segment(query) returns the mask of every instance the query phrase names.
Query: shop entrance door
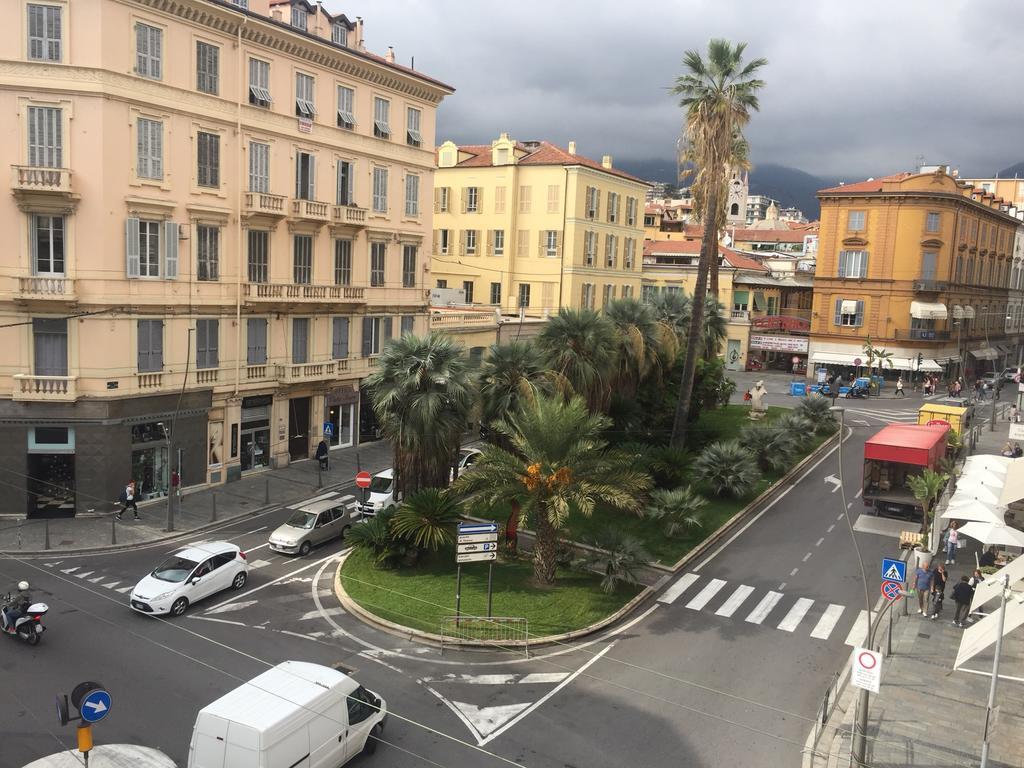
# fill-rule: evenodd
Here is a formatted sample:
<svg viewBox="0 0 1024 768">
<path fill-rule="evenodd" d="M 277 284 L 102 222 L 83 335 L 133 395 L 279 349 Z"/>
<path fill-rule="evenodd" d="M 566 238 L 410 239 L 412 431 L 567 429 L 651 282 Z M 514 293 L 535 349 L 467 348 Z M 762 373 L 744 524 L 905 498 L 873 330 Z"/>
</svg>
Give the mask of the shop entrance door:
<svg viewBox="0 0 1024 768">
<path fill-rule="evenodd" d="M 289 427 L 288 431 L 289 439 L 289 454 L 292 461 L 309 458 L 309 431 L 310 397 L 300 397 L 289 400 Z"/>
<path fill-rule="evenodd" d="M 30 453 L 28 457 L 28 516 L 36 518 L 50 518 L 71 517 L 75 516 L 75 479 L 74 454 L 50 454 Z"/>
<path fill-rule="evenodd" d="M 354 406 L 350 404 L 328 406 L 325 421 L 332 425 L 332 435 L 327 439 L 331 448 L 339 448 L 348 447 L 353 444 L 353 412 Z"/>
</svg>

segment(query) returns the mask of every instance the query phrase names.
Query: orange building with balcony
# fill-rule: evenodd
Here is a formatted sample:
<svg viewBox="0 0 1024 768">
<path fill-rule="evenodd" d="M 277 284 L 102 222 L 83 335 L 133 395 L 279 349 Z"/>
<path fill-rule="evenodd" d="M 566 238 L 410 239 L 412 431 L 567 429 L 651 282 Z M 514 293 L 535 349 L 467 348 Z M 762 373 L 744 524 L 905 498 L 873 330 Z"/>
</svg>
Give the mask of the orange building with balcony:
<svg viewBox="0 0 1024 768">
<path fill-rule="evenodd" d="M 129 477 L 137 481 L 143 499 L 166 495 L 171 469 L 180 469 L 185 485 L 225 482 L 247 472 L 308 457 L 329 425 L 331 447 L 355 444 L 360 433 L 360 385 L 387 339 L 406 330 L 426 331 L 436 107 L 452 88 L 363 47 L 363 24 L 301 0 L 253 0 L 231 3 L 191 0 L 10 0 L 9 33 L 0 38 L 0 153 L 10 170 L 11 195 L 0 206 L 0 228 L 9 239 L 0 261 L 0 421 L 5 426 L 0 465 L 23 488 L 5 494 L 4 512 L 69 515 L 114 499 Z"/>
</svg>

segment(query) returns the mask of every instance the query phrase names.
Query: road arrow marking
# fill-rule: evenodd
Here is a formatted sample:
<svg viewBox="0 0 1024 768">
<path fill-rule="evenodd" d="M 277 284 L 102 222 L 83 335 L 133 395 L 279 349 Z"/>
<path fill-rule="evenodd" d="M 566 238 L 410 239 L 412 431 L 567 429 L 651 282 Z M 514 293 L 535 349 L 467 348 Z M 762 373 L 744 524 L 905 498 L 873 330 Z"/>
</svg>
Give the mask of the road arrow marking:
<svg viewBox="0 0 1024 768">
<path fill-rule="evenodd" d="M 204 612 L 204 615 L 216 614 L 236 611 L 241 610 L 257 603 L 259 600 L 250 600 L 248 601 L 244 601 L 216 606 Z"/>
<path fill-rule="evenodd" d="M 119 588 L 116 590 L 118 593 L 125 594 L 131 591 L 134 588 L 131 586 L 127 586 L 129 587 Z"/>
<path fill-rule="evenodd" d="M 83 579 L 88 576 L 95 572 L 89 571 L 87 572 L 76 573 L 75 576 L 78 578 Z"/>
<path fill-rule="evenodd" d="M 841 487 L 841 483 L 839 479 L 834 475 L 830 475 L 824 478 L 825 483 L 830 483 L 834 485 L 832 492 L 833 493 L 837 492 Z"/>
<path fill-rule="evenodd" d="M 105 703 L 101 700 L 96 702 L 88 701 L 85 703 L 85 707 L 93 709 L 96 714 L 101 713 L 107 711 L 107 707 Z"/>
<path fill-rule="evenodd" d="M 63 569 L 61 572 L 65 574 L 69 574 L 75 572 L 73 571 L 77 571 L 79 567 L 75 566 L 68 569 Z"/>
<path fill-rule="evenodd" d="M 115 581 L 105 584 L 102 585 L 104 588 L 111 589 L 115 588 L 120 582 L 121 581 Z"/>
<path fill-rule="evenodd" d="M 106 578 L 102 575 L 99 576 L 88 580 L 90 583 L 94 583 L 94 584 L 99 582 L 104 578 Z"/>
</svg>

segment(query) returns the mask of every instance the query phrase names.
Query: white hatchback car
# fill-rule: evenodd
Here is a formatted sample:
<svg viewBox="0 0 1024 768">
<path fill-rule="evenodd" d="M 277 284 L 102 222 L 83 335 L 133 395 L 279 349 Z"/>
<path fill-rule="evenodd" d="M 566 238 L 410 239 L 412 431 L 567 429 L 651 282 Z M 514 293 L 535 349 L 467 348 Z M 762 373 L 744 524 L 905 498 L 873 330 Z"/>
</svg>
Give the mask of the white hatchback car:
<svg viewBox="0 0 1024 768">
<path fill-rule="evenodd" d="M 173 554 L 139 582 L 130 594 L 130 607 L 139 612 L 156 615 L 161 614 L 182 615 L 190 605 L 213 594 L 229 588 L 240 589 L 246 584 L 249 568 L 245 554 L 238 546 L 228 542 L 203 542 L 183 549 Z"/>
</svg>

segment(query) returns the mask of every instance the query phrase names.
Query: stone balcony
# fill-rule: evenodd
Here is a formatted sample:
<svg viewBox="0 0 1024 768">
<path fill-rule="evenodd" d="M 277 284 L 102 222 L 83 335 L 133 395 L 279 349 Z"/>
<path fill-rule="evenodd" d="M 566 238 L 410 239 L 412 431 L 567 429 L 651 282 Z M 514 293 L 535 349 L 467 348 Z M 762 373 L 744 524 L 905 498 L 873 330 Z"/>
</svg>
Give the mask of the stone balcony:
<svg viewBox="0 0 1024 768">
<path fill-rule="evenodd" d="M 312 363 L 276 364 L 276 377 L 279 382 L 284 384 L 319 381 L 335 378 L 337 369 L 336 361 L 331 361 Z"/>
<path fill-rule="evenodd" d="M 730 310 L 730 321 L 740 323 L 750 323 L 750 312 L 747 310 Z"/>
<path fill-rule="evenodd" d="M 60 276 L 40 275 L 28 277 L 19 277 L 18 297 L 22 299 L 41 300 L 70 300 L 75 299 L 75 280 Z"/>
<path fill-rule="evenodd" d="M 15 193 L 41 193 L 59 195 L 68 195 L 72 194 L 71 183 L 71 170 L 64 168 L 53 168 L 23 165 L 14 165 L 12 169 L 12 186 Z"/>
<path fill-rule="evenodd" d="M 287 200 L 285 196 L 259 192 L 247 192 L 245 196 L 245 215 L 254 216 L 284 217 L 287 213 Z"/>
<path fill-rule="evenodd" d="M 307 303 L 348 302 L 365 303 L 365 288 L 349 286 L 283 283 L 243 283 L 242 294 L 246 301 L 274 303 Z"/>
<path fill-rule="evenodd" d="M 328 203 L 319 201 L 300 199 L 294 199 L 292 202 L 292 208 L 291 212 L 293 217 L 319 223 L 327 223 L 330 219 L 331 207 Z"/>
<path fill-rule="evenodd" d="M 15 374 L 12 398 L 16 401 L 56 402 L 70 402 L 75 400 L 77 396 L 77 376 L 43 376 L 24 374 Z"/>
<path fill-rule="evenodd" d="M 349 205 L 336 205 L 332 207 L 332 217 L 335 224 L 359 227 L 365 227 L 367 220 L 367 209 Z"/>
</svg>

